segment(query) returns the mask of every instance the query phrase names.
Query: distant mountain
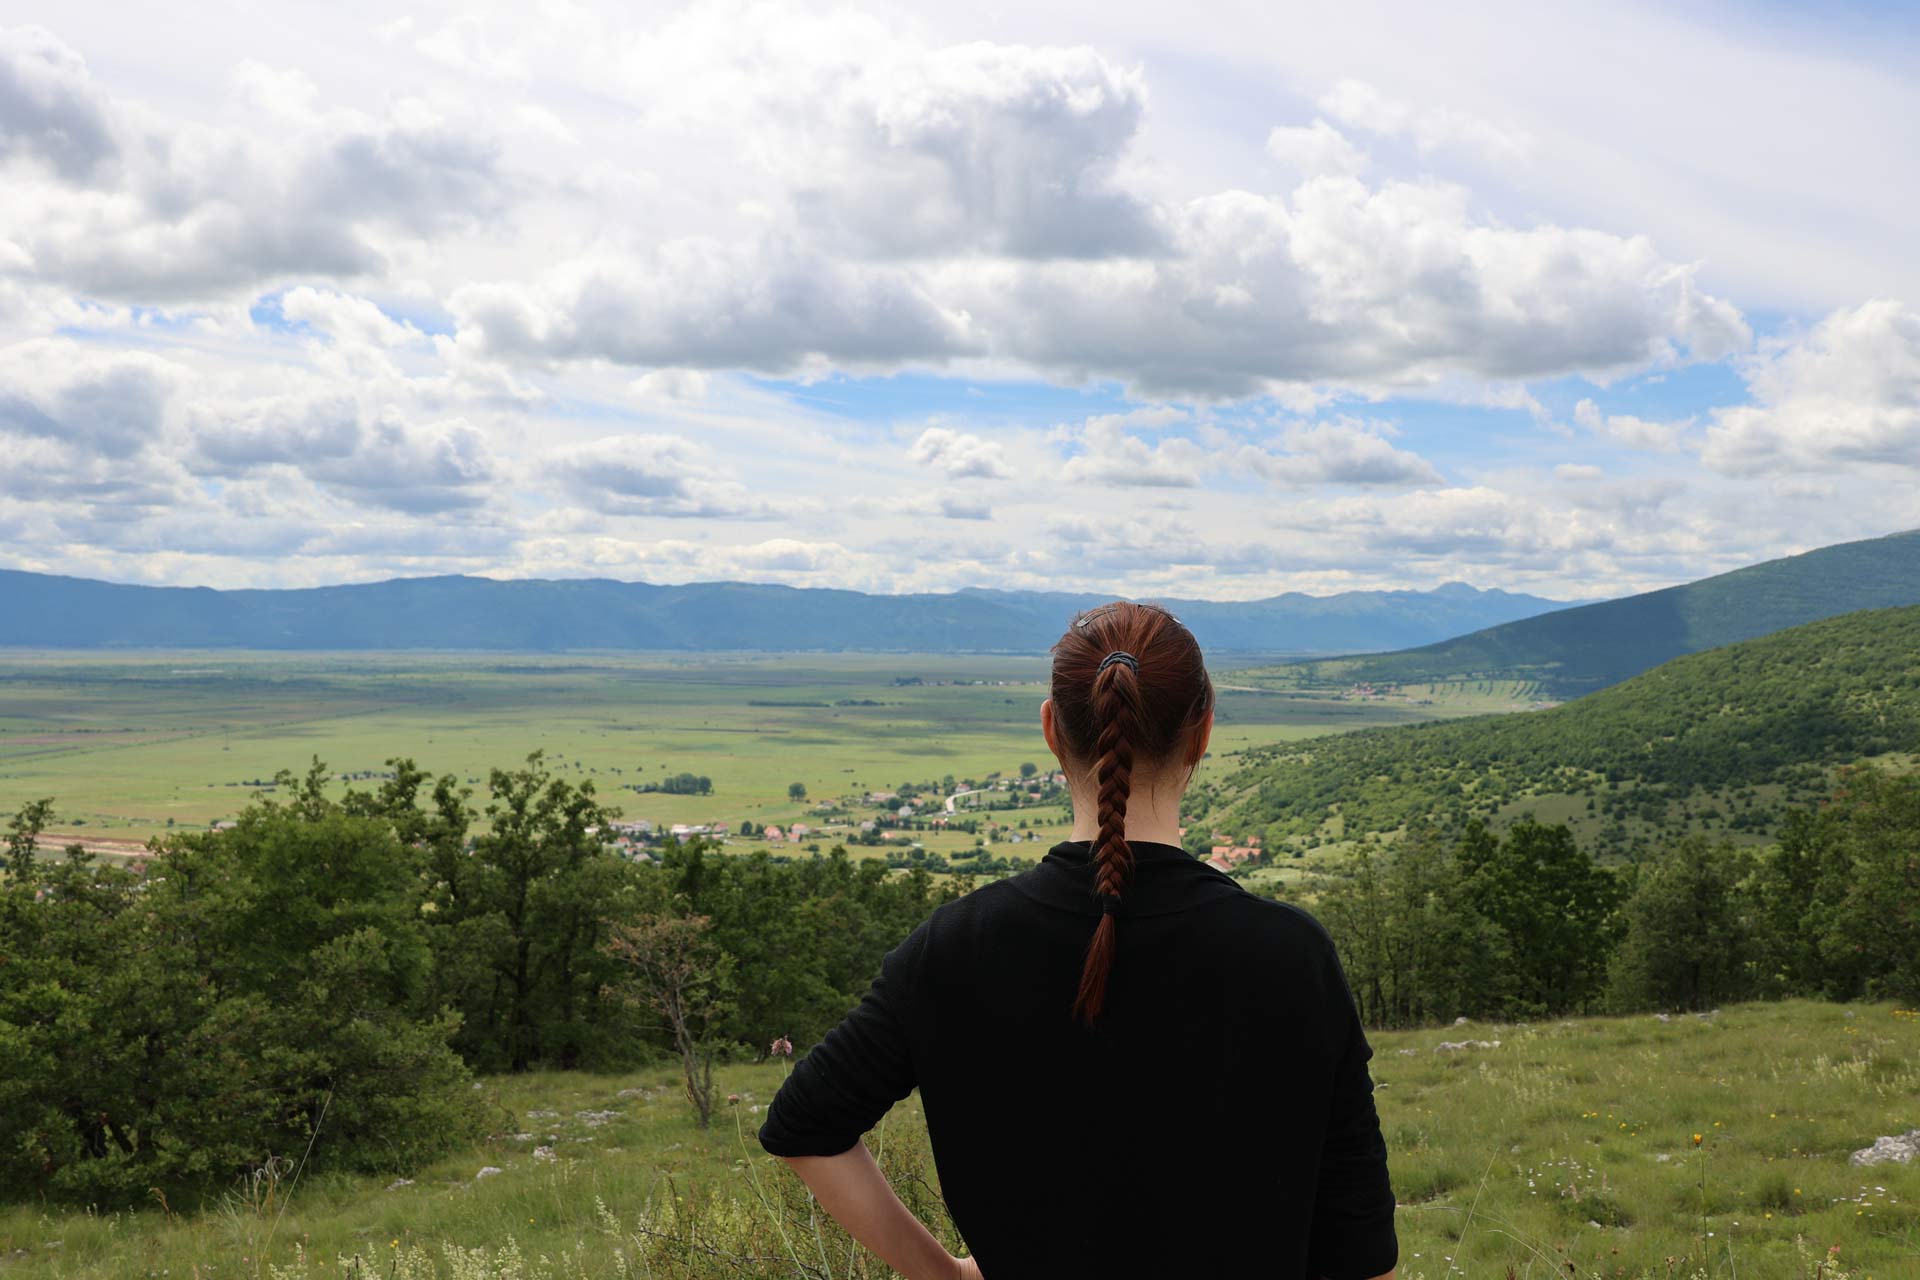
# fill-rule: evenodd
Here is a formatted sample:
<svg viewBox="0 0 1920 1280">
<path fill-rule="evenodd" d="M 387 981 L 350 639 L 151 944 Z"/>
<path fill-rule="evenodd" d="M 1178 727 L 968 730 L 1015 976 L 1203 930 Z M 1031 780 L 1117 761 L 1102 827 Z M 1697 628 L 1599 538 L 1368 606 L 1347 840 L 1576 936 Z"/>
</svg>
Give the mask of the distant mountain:
<svg viewBox="0 0 1920 1280">
<path fill-rule="evenodd" d="M 1826 791 L 1830 767 L 1871 757 L 1920 752 L 1920 606 L 1853 613 L 1673 660 L 1618 685 L 1553 709 L 1363 730 L 1247 751 L 1242 768 L 1217 786 L 1221 807 L 1208 819 L 1243 834 L 1265 832 L 1269 848 L 1298 848 L 1396 830 L 1413 822 L 1510 817 L 1533 810 L 1545 821 L 1569 821 L 1589 848 L 1623 854 L 1686 829 L 1758 837 L 1772 831 L 1786 802 L 1808 802 Z"/>
<path fill-rule="evenodd" d="M 1858 610 L 1920 603 L 1920 530 L 1827 547 L 1662 590 L 1553 611 L 1407 650 L 1291 664 L 1267 674 L 1277 682 L 1313 685 L 1503 679 L 1536 681 L 1543 692 L 1562 699 L 1604 688 L 1673 658 Z"/>
<path fill-rule="evenodd" d="M 499 580 L 451 575 L 309 589 L 229 590 L 138 586 L 0 570 L 0 646 L 55 648 L 249 648 L 283 650 L 446 649 L 504 651 L 615 650 L 717 650 L 951 652 L 1040 652 L 1056 640 L 1076 611 L 1112 597 L 973 589 L 949 594 L 888 595 L 739 583 L 667 586 L 606 580 Z M 1244 603 L 1164 599 L 1210 650 L 1309 653 L 1412 645 L 1563 606 L 1557 601 L 1454 583 L 1428 591 L 1363 591 L 1320 597 L 1295 593 Z"/>
</svg>

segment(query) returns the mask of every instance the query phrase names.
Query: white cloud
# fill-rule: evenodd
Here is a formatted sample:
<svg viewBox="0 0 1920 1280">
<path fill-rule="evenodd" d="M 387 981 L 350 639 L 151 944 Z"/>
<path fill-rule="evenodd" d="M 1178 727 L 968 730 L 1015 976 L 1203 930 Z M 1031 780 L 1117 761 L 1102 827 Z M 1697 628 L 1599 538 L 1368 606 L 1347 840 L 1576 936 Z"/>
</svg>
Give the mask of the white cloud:
<svg viewBox="0 0 1920 1280">
<path fill-rule="evenodd" d="M 1368 487 L 1409 487 L 1444 483 L 1432 463 L 1415 453 L 1394 446 L 1379 430 L 1347 420 L 1335 422 L 1293 424 L 1283 432 L 1284 454 L 1255 446 L 1246 446 L 1232 454 L 1232 460 L 1273 483 L 1294 486 L 1336 485 Z"/>
<path fill-rule="evenodd" d="M 995 479 L 1007 477 L 1009 471 L 1002 447 L 979 436 L 946 428 L 932 427 L 923 431 L 907 452 L 911 460 L 924 466 L 937 468 L 953 479 L 978 478 Z"/>
<path fill-rule="evenodd" d="M 785 239 L 738 246 L 709 239 L 686 239 L 665 244 L 643 259 L 582 260 L 565 265 L 531 288 L 510 284 L 470 285 L 455 291 L 449 305 L 461 323 L 461 343 L 486 354 L 564 359 L 605 359 L 631 365 L 791 372 L 818 361 L 857 367 L 952 357 L 980 351 L 966 316 L 940 304 L 907 269 L 836 261 Z"/>
<path fill-rule="evenodd" d="M 1592 399 L 1583 399 L 1575 406 L 1574 421 L 1588 431 L 1628 448 L 1653 452 L 1671 453 L 1679 451 L 1687 442 L 1687 431 L 1693 424 L 1689 421 L 1675 423 L 1652 421 L 1629 415 L 1612 415 L 1603 413 Z"/>
<path fill-rule="evenodd" d="M 627 516 L 723 517 L 750 514 L 746 488 L 720 471 L 706 454 L 687 440 L 673 435 L 645 433 L 611 436 L 555 450 L 545 459 L 544 468 L 575 501 L 604 514 Z"/>
<path fill-rule="evenodd" d="M 1714 410 L 1701 456 L 1708 466 L 1731 474 L 1828 469 L 1864 465 L 1920 469 L 1920 312 L 1893 300 L 1879 300 L 1830 314 L 1803 338 L 1775 343 L 1749 365 L 1746 375 L 1756 403 Z"/>
<path fill-rule="evenodd" d="M 1267 154 L 1303 179 L 1325 175 L 1358 176 L 1369 166 L 1369 157 L 1324 120 L 1317 118 L 1308 126 L 1277 126 L 1270 131 L 1266 144 Z"/>
<path fill-rule="evenodd" d="M 60 441 L 77 450 L 106 458 L 123 459 L 140 452 L 159 438 L 166 425 L 173 392 L 189 376 L 183 367 L 145 352 L 89 349 L 61 340 L 38 340 L 0 349 L 0 432 Z"/>
<path fill-rule="evenodd" d="M 1424 153 L 1451 148 L 1462 149 L 1493 161 L 1514 161 L 1525 156 L 1531 143 L 1523 131 L 1501 128 L 1473 114 L 1443 106 L 1414 107 L 1388 96 L 1371 84 L 1354 78 L 1340 81 L 1317 101 L 1321 110 L 1356 129 L 1388 137 L 1409 136 Z"/>
<path fill-rule="evenodd" d="M 671 400 L 696 401 L 706 398 L 710 385 L 709 375 L 699 370 L 677 369 L 658 369 L 643 375 L 631 384 L 631 390 L 644 397 Z"/>
<path fill-rule="evenodd" d="M 1467 191 L 1447 184 L 1389 182 L 1374 190 L 1352 179 L 1320 178 L 1303 184 L 1289 199 L 1233 191 L 1190 201 L 1172 217 L 1174 253 L 1163 260 L 1105 263 L 1008 264 L 950 273 L 940 279 L 1004 357 L 1063 375 L 1123 378 L 1146 393 L 1242 396 L 1299 383 L 1417 386 L 1462 377 L 1499 381 L 1625 370 L 1686 354 L 1713 360 L 1746 347 L 1751 335 L 1736 309 L 1699 291 L 1689 269 L 1664 260 L 1645 239 L 1551 226 L 1516 232 L 1475 218 Z"/>
<path fill-rule="evenodd" d="M 43 30 L 0 32 L 0 142 L 48 164 L 42 176 L 16 168 L 0 218 L 0 233 L 30 257 L 35 275 L 99 297 L 163 304 L 227 298 L 291 275 L 347 277 L 378 273 L 390 263 L 388 239 L 433 235 L 498 211 L 504 198 L 496 143 L 451 121 L 420 99 L 399 99 L 379 118 L 352 111 L 307 112 L 301 81 L 255 67 L 236 86 L 248 107 L 266 106 L 275 119 L 272 133 L 184 124 L 112 101 L 71 48 Z"/>
<path fill-rule="evenodd" d="M 288 291 L 280 300 L 280 312 L 288 322 L 305 324 L 335 340 L 382 348 L 393 348 L 423 343 L 426 337 L 410 323 L 395 321 L 370 300 L 334 291 L 301 286 Z"/>
<path fill-rule="evenodd" d="M 1101 415 L 1088 419 L 1074 436 L 1078 449 L 1063 466 L 1060 477 L 1067 482 L 1088 482 L 1121 487 L 1190 488 L 1200 485 L 1202 472 L 1213 462 L 1209 450 L 1185 437 L 1171 437 L 1153 445 L 1126 430 L 1132 419 L 1121 415 Z"/>
<path fill-rule="evenodd" d="M 1141 72 L 1116 67 L 1088 48 L 1035 48 L 974 42 L 929 51 L 895 45 L 888 58 L 844 74 L 827 88 L 835 130 L 823 156 L 809 156 L 809 174 L 793 192 L 802 225 L 856 254 L 915 257 L 975 250 L 1021 257 L 1101 257 L 1158 251 L 1161 243 L 1150 206 L 1114 184 L 1116 165 L 1137 131 L 1146 104 Z"/>
<path fill-rule="evenodd" d="M 94 89 L 82 58 L 43 27 L 0 29 L 0 159 L 19 155 L 37 160 L 68 181 L 86 181 L 95 175 L 116 155 L 118 148 L 104 101 Z"/>
</svg>

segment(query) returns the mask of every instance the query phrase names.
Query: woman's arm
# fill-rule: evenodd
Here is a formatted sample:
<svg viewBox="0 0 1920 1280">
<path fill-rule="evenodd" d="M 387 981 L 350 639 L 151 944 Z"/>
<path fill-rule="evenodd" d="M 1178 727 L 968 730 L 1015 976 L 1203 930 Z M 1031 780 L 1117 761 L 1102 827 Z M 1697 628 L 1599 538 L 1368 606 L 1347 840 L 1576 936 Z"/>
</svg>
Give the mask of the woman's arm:
<svg viewBox="0 0 1920 1280">
<path fill-rule="evenodd" d="M 821 1206 L 864 1246 L 909 1280 L 979 1280 L 980 1272 L 970 1259 L 958 1259 L 948 1252 L 898 1198 L 863 1143 L 858 1142 L 839 1155 L 783 1157 L 812 1192 Z"/>
</svg>

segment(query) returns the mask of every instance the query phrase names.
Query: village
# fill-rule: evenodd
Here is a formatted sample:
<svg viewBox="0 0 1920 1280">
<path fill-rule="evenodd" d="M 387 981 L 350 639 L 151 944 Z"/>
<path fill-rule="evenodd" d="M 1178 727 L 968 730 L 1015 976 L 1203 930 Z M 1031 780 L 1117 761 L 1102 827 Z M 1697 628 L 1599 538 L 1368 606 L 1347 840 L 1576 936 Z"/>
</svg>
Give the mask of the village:
<svg viewBox="0 0 1920 1280">
<path fill-rule="evenodd" d="M 1072 822 L 1066 775 L 1025 763 L 1009 774 L 993 774 L 982 780 L 945 778 L 939 782 L 902 782 L 893 787 L 815 801 L 807 810 L 812 820 L 757 824 L 752 821 L 659 822 L 646 818 L 623 818 L 610 823 L 606 834 L 612 847 L 633 861 L 654 861 L 663 846 L 699 840 L 742 852 L 760 848 L 785 861 L 794 851 L 817 855 L 833 845 L 883 848 L 894 866 L 924 866 L 933 871 L 1012 871 L 1030 860 L 1016 855 L 996 859 L 987 854 L 990 846 L 1035 846 L 1032 857 L 1066 836 Z M 1263 840 L 1259 834 L 1236 840 L 1212 831 L 1209 843 L 1199 847 L 1187 827 L 1181 827 L 1182 845 L 1219 871 L 1229 874 L 1264 860 Z M 927 852 L 925 837 L 936 834 L 974 837 L 974 850 L 942 854 Z M 805 788 L 795 783 L 788 796 L 804 802 Z M 1034 811 L 1026 817 L 999 819 L 993 815 Z"/>
</svg>

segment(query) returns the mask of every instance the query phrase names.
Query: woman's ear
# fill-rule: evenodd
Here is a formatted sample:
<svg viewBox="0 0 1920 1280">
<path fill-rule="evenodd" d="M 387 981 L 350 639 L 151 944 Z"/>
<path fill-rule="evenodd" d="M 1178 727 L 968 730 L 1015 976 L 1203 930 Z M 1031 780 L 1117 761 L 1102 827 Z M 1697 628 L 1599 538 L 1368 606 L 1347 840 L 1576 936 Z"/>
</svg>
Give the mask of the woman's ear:
<svg viewBox="0 0 1920 1280">
<path fill-rule="evenodd" d="M 1050 697 L 1042 701 L 1040 712 L 1040 719 L 1043 738 L 1048 748 L 1064 768 L 1065 760 L 1058 739 L 1058 730 L 1054 706 Z"/>
</svg>

